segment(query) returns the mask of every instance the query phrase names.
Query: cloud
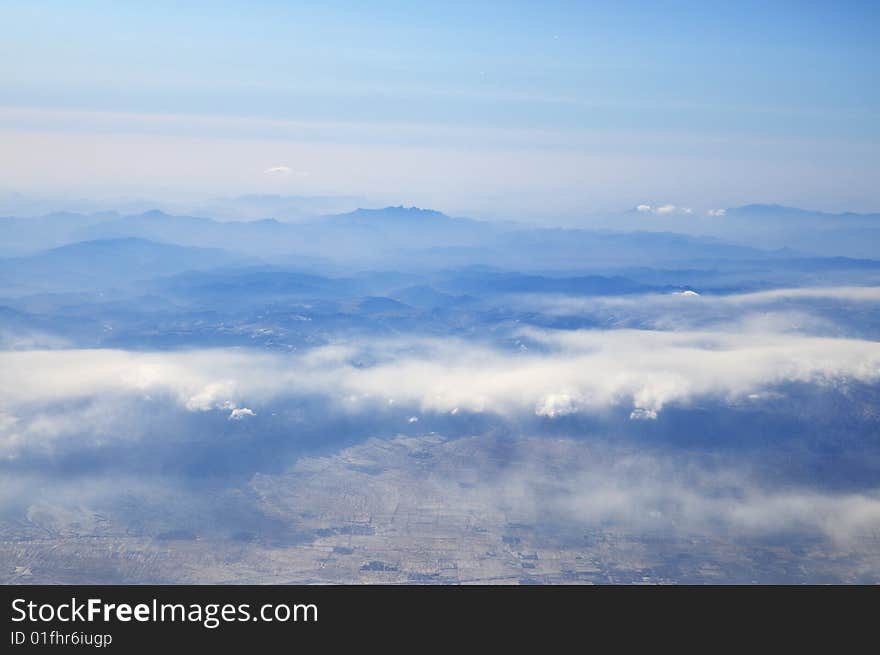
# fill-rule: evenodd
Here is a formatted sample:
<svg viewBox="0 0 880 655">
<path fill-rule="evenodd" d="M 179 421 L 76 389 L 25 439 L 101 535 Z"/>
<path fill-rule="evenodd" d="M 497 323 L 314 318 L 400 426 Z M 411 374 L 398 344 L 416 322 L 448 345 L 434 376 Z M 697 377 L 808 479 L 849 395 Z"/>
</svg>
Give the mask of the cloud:
<svg viewBox="0 0 880 655">
<path fill-rule="evenodd" d="M 245 408 L 236 408 L 232 410 L 228 417 L 229 420 L 233 420 L 238 421 L 242 420 L 247 417 L 252 417 L 257 415 L 252 409 L 244 407 Z"/>
<path fill-rule="evenodd" d="M 264 174 L 272 176 L 284 176 L 293 175 L 299 177 L 306 177 L 311 174 L 307 171 L 296 171 L 287 166 L 281 165 L 268 168 L 263 171 Z"/>
<path fill-rule="evenodd" d="M 880 303 L 880 287 L 828 287 L 774 290 L 723 296 L 677 293 L 605 298 L 582 298 L 562 296 L 517 296 L 511 304 L 536 309 L 548 316 L 586 316 L 592 324 L 647 325 L 653 329 L 576 330 L 516 329 L 516 350 L 454 338 L 409 338 L 354 340 L 289 354 L 241 349 L 216 349 L 176 352 L 138 352 L 76 349 L 0 351 L 0 395 L 4 400 L 0 421 L 0 459 L 29 453 L 141 440 L 148 430 L 143 421 L 129 425 L 127 415 L 169 408 L 179 422 L 186 414 L 226 417 L 233 421 L 254 418 L 274 402 L 316 402 L 340 420 L 397 414 L 398 419 L 483 415 L 507 421 L 551 420 L 577 415 L 600 416 L 612 411 L 636 420 L 659 419 L 668 406 L 686 407 L 705 400 L 735 405 L 751 397 L 756 399 L 792 383 L 831 387 L 855 382 L 874 385 L 880 378 L 880 343 L 873 339 L 840 337 L 842 308 L 863 317 L 865 303 Z M 832 320 L 800 310 L 798 304 L 819 299 L 833 301 Z"/>
<path fill-rule="evenodd" d="M 723 302 L 744 304 L 753 303 L 766 303 L 789 299 L 805 299 L 816 300 L 823 299 L 862 302 L 880 302 L 880 287 L 874 286 L 855 286 L 853 287 L 808 287 L 784 289 L 778 289 L 716 297 Z"/>
<path fill-rule="evenodd" d="M 209 383 L 185 400 L 184 404 L 186 408 L 191 411 L 208 411 L 214 409 L 231 409 L 235 407 L 235 403 L 230 398 L 234 393 L 235 384 L 234 381 L 221 381 Z"/>
<path fill-rule="evenodd" d="M 535 415 L 554 418 L 575 413 L 579 407 L 575 397 L 567 393 L 550 393 L 541 398 L 536 405 L 535 410 Z"/>
<path fill-rule="evenodd" d="M 873 336 L 873 331 L 865 328 L 864 311 L 874 311 L 869 306 L 880 302 L 880 287 L 847 287 L 807 287 L 722 295 L 693 291 L 608 297 L 588 297 L 559 294 L 520 294 L 506 298 L 507 303 L 521 311 L 539 312 L 547 316 L 580 318 L 593 324 L 681 331 L 697 329 L 721 332 L 772 332 L 819 336 Z"/>
<path fill-rule="evenodd" d="M 259 531 L 258 545 L 235 545 L 251 554 L 218 564 L 212 557 L 173 569 L 236 580 L 276 574 L 275 566 L 253 567 L 275 553 L 273 539 L 283 544 L 284 558 L 324 548 L 333 538 L 313 534 L 369 517 L 374 534 L 358 535 L 358 548 L 408 558 L 407 539 L 388 549 L 387 535 L 407 515 L 424 521 L 440 538 L 491 539 L 480 551 L 505 553 L 502 535 L 524 534 L 520 550 L 547 552 L 574 536 L 581 554 L 584 534 L 614 534 L 612 556 L 665 557 L 659 539 L 690 538 L 686 548 L 719 565 L 757 553 L 744 543 L 776 534 L 806 539 L 808 555 L 791 555 L 795 562 L 837 562 L 834 577 L 870 570 L 880 528 L 880 490 L 873 475 L 834 488 L 815 474 L 808 452 L 814 439 L 832 439 L 837 452 L 869 463 L 875 452 L 864 441 L 846 441 L 877 424 L 853 411 L 845 433 L 797 435 L 774 448 L 784 414 L 798 411 L 786 385 L 797 382 L 815 391 L 880 382 L 880 342 L 780 332 L 774 322 L 750 323 L 747 330 L 517 330 L 528 350 L 452 338 L 357 339 L 291 354 L 226 348 L 185 352 L 126 352 L 117 349 L 0 352 L 0 509 L 41 537 L 40 545 L 98 535 L 125 535 L 124 547 L 140 548 L 168 531 L 190 531 L 200 540 L 189 544 L 201 555 L 224 547 L 210 536 Z M 754 422 L 725 419 L 758 404 L 774 415 L 758 458 L 738 448 L 754 431 Z M 627 299 L 627 307 L 672 302 L 673 308 L 712 303 L 713 298 L 668 295 Z M 674 445 L 680 439 L 724 444 L 710 453 Z M 696 408 L 683 434 L 680 411 L 664 422 L 670 408 Z M 463 546 L 443 556 L 463 566 L 472 560 Z M 304 457 L 298 438 L 320 447 L 321 457 Z M 163 545 L 164 558 L 185 557 L 185 550 Z M 866 290 L 819 290 L 863 298 Z M 419 436 L 393 437 L 417 422 Z M 743 299 L 720 302 L 741 314 Z M 336 502 L 334 488 L 356 502 Z M 834 557 L 835 549 L 846 549 L 846 558 Z"/>
<path fill-rule="evenodd" d="M 302 458 L 281 471 L 259 472 L 224 489 L 206 489 L 157 477 L 85 476 L 75 480 L 3 475 L 0 479 L 0 507 L 7 516 L 16 505 L 15 519 L 1 524 L 7 534 L 22 535 L 0 547 L 9 561 L 5 581 L 18 566 L 29 567 L 40 581 L 57 581 L 68 574 L 70 561 L 88 563 L 94 581 L 275 582 L 281 566 L 297 581 L 352 582 L 351 573 L 366 560 L 399 561 L 402 581 L 412 572 L 430 573 L 440 580 L 520 580 L 534 564 L 542 580 L 563 581 L 572 571 L 601 582 L 611 573 L 620 579 L 737 582 L 800 582 L 805 581 L 876 582 L 880 569 L 877 546 L 880 526 L 880 489 L 868 485 L 860 490 L 830 491 L 759 475 L 760 468 L 734 459 L 591 439 L 490 433 L 452 439 L 436 434 L 369 439 L 355 445 Z M 113 546 L 114 561 L 107 562 L 105 549 L 94 549 L 95 539 Z M 419 538 L 400 538 L 414 530 Z M 190 539 L 182 544 L 169 534 Z M 141 565 L 147 555 L 153 566 Z"/>
<path fill-rule="evenodd" d="M 282 166 L 275 166 L 268 168 L 264 170 L 264 174 L 273 175 L 289 175 L 293 173 L 292 169 L 286 166 L 280 165 Z"/>
<path fill-rule="evenodd" d="M 688 207 L 682 207 L 671 204 L 665 204 L 657 206 L 653 206 L 649 204 L 640 204 L 636 206 L 636 211 L 643 213 L 650 213 L 662 215 L 671 215 L 675 214 L 682 215 L 689 215 L 693 213 L 692 209 Z"/>
<path fill-rule="evenodd" d="M 671 530 L 675 532 L 706 535 L 736 533 L 741 539 L 759 535 L 808 534 L 823 536 L 841 545 L 867 538 L 870 545 L 880 524 L 880 489 L 874 488 L 858 493 L 821 492 L 801 486 L 775 488 L 730 464 L 719 469 L 700 459 L 677 458 L 661 452 L 629 453 L 580 448 L 571 443 L 567 455 L 574 463 L 555 482 L 537 466 L 523 465 L 519 473 L 521 484 L 536 490 L 544 484 L 542 504 L 557 521 L 581 522 L 588 525 L 617 525 L 626 530 L 639 531 Z M 588 452 L 597 462 L 586 462 Z"/>
<path fill-rule="evenodd" d="M 729 535 L 732 530 L 740 538 L 797 533 L 825 537 L 840 545 L 875 547 L 880 520 L 880 489 L 873 488 L 860 492 L 821 492 L 794 484 L 775 486 L 758 478 L 749 467 L 695 455 L 665 453 L 649 446 L 638 448 L 571 439 L 522 436 L 504 441 L 502 459 L 500 441 L 490 434 L 449 440 L 439 437 L 402 437 L 386 440 L 372 440 L 329 457 L 310 458 L 278 476 L 259 475 L 252 484 L 271 507 L 310 506 L 328 485 L 344 483 L 350 494 L 362 500 L 361 513 L 372 517 L 381 533 L 383 517 L 413 514 L 423 517 L 429 510 L 420 508 L 418 499 L 425 499 L 435 514 L 437 507 L 471 508 L 476 522 L 502 534 L 509 523 L 529 524 L 535 533 L 555 529 L 603 531 L 611 527 L 616 534 L 636 534 L 640 540 L 645 533 L 681 535 Z M 352 478 L 349 462 L 377 471 L 373 474 Z M 412 467 L 413 453 L 419 453 L 424 466 Z M 706 544 L 692 544 L 706 557 Z M 459 514 L 441 512 L 439 520 Z"/>
<path fill-rule="evenodd" d="M 402 339 L 320 347 L 299 356 L 240 350 L 212 350 L 177 353 L 138 353 L 104 350 L 73 350 L 0 353 L 0 391 L 5 403 L 1 445 L 5 454 L 66 438 L 89 426 L 88 433 L 113 437 L 112 408 L 134 401 L 168 402 L 188 413 L 231 412 L 230 418 L 256 415 L 260 407 L 283 398 L 322 398 L 342 414 L 368 414 L 393 407 L 440 414 L 458 411 L 512 417 L 536 416 L 551 419 L 578 413 L 600 413 L 616 407 L 631 411 L 633 419 L 654 418 L 670 404 L 685 406 L 699 399 L 731 401 L 792 382 L 831 386 L 851 381 L 873 384 L 880 378 L 880 342 L 866 340 L 814 337 L 778 332 L 778 326 L 764 317 L 746 331 L 716 332 L 699 331 L 599 330 L 563 331 L 524 329 L 518 333 L 531 349 L 512 351 L 455 339 Z M 370 367 L 353 364 L 372 360 Z"/>
<path fill-rule="evenodd" d="M 707 215 L 713 217 L 722 217 L 726 215 L 726 209 L 720 208 L 716 209 L 710 209 L 707 211 Z"/>
<path fill-rule="evenodd" d="M 521 294 L 517 300 L 534 308 L 555 314 L 561 311 L 575 311 L 598 305 L 624 307 L 653 307 L 670 306 L 683 307 L 681 297 L 699 296 L 701 306 L 715 310 L 719 310 L 726 306 L 762 305 L 788 300 L 835 300 L 858 303 L 871 303 L 880 302 L 880 286 L 830 286 L 822 287 L 779 288 L 753 292 L 720 295 L 716 294 L 703 294 L 690 290 L 665 294 L 653 294 L 599 297 L 568 296 L 563 294 L 549 294 L 539 295 Z"/>
</svg>

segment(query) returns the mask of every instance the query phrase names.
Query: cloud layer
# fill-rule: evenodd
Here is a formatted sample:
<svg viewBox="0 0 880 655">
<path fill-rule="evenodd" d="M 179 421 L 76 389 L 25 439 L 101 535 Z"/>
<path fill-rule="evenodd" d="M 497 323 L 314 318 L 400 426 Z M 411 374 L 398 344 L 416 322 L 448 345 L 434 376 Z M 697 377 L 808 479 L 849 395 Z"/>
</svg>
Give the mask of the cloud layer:
<svg viewBox="0 0 880 655">
<path fill-rule="evenodd" d="M 424 412 L 453 414 L 462 411 L 515 417 L 528 415 L 554 418 L 577 413 L 598 413 L 619 407 L 635 419 L 653 419 L 671 404 L 684 406 L 698 399 L 739 401 L 791 382 L 832 386 L 853 381 L 870 385 L 880 379 L 880 343 L 865 340 L 824 338 L 775 333 L 666 332 L 639 330 L 588 331 L 553 331 L 529 329 L 520 331 L 520 347 L 513 350 L 450 339 L 406 339 L 321 347 L 296 356 L 233 349 L 169 353 L 141 353 L 105 350 L 0 352 L 0 392 L 4 399 L 1 446 L 7 453 L 59 438 L 66 432 L 80 431 L 83 421 L 99 432 L 113 405 L 129 399 L 166 399 L 189 412 L 221 411 L 230 418 L 242 420 L 277 398 L 322 397 L 338 412 L 374 412 L 394 404 Z M 50 415 L 39 410 L 52 407 Z"/>
</svg>

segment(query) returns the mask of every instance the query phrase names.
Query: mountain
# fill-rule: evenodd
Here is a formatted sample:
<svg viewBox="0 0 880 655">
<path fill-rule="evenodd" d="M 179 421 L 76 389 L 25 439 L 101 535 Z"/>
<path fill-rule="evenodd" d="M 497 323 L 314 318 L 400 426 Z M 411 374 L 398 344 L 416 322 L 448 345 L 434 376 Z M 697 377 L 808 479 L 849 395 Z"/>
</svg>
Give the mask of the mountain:
<svg viewBox="0 0 880 655">
<path fill-rule="evenodd" d="M 446 216 L 439 212 L 415 208 L 389 207 L 382 209 L 359 209 L 350 213 L 325 216 L 302 223 L 283 223 L 271 218 L 253 221 L 219 221 L 205 217 L 170 214 L 157 210 L 131 215 L 105 214 L 56 214 L 44 217 L 20 219 L 16 218 L 2 219 L 0 226 L 9 236 L 2 255 L 19 255 L 74 242 L 132 238 L 190 246 L 227 249 L 249 254 L 282 256 L 293 255 L 328 257 L 336 259 L 370 259 L 376 254 L 402 249 L 431 247 L 438 244 L 453 246 L 476 244 L 496 233 L 500 228 L 494 224 Z"/>
<path fill-rule="evenodd" d="M 429 227 L 443 225 L 454 225 L 474 224 L 478 222 L 465 218 L 452 218 L 441 212 L 431 209 L 422 209 L 418 207 L 406 207 L 400 205 L 396 207 L 386 207 L 382 209 L 356 209 L 355 211 L 326 217 L 326 222 L 344 225 L 365 225 L 385 229 L 392 229 L 417 227 Z"/>
<path fill-rule="evenodd" d="M 313 224 L 322 232 L 332 234 L 336 239 L 345 240 L 348 235 L 356 235 L 361 242 L 357 245 L 383 249 L 414 249 L 427 248 L 438 245 L 449 246 L 475 246 L 491 238 L 505 228 L 501 225 L 464 218 L 450 217 L 438 211 L 413 207 L 396 206 L 379 209 L 360 209 L 348 213 L 326 217 Z"/>
<path fill-rule="evenodd" d="M 133 237 L 202 247 L 229 248 L 252 254 L 273 255 L 299 254 L 313 256 L 357 257 L 366 253 L 406 247 L 426 247 L 438 242 L 450 245 L 471 244 L 496 230 L 492 224 L 465 219 L 451 218 L 439 212 L 414 208 L 391 207 L 383 209 L 359 209 L 350 213 L 326 216 L 300 223 L 283 223 L 271 218 L 254 221 L 217 221 L 210 218 L 172 215 L 156 210 L 129 216 L 114 216 L 106 220 L 90 221 L 84 225 L 77 225 L 70 231 L 71 237 L 80 240 L 111 239 Z"/>
<path fill-rule="evenodd" d="M 367 209 L 361 208 L 348 213 L 325 217 L 325 223 L 340 225 L 361 225 L 389 231 L 403 229 L 409 230 L 414 228 L 431 230 L 442 229 L 450 230 L 455 229 L 481 229 L 489 226 L 490 224 L 465 218 L 454 218 L 435 210 L 413 207 L 393 206 L 380 209 Z"/>
<path fill-rule="evenodd" d="M 593 270 L 609 266 L 705 264 L 725 260 L 754 260 L 806 256 L 840 256 L 879 260 L 880 220 L 873 215 L 827 215 L 784 207 L 753 205 L 730 210 L 728 215 L 715 217 L 626 215 L 611 229 L 570 229 L 536 227 L 452 217 L 435 210 L 398 206 L 336 214 L 297 223 L 284 223 L 271 218 L 252 221 L 220 221 L 206 217 L 168 214 L 158 210 L 130 215 L 106 214 L 56 214 L 30 219 L 0 219 L 0 228 L 6 236 L 0 255 L 13 256 L 79 242 L 132 239 L 233 252 L 285 267 L 329 272 L 331 268 L 418 271 L 480 264 L 515 270 Z M 675 230 L 661 229 L 670 224 Z"/>
<path fill-rule="evenodd" d="M 499 294 L 557 294 L 591 296 L 618 295 L 664 291 L 672 290 L 637 283 L 630 279 L 618 276 L 602 276 L 598 275 L 567 277 L 553 277 L 542 275 L 528 275 L 520 273 L 482 271 L 464 271 L 452 276 L 439 286 L 447 292 L 480 296 Z"/>
<path fill-rule="evenodd" d="M 849 212 L 835 214 L 777 205 L 748 205 L 729 209 L 721 223 L 727 226 L 727 235 L 750 235 L 752 240 L 764 246 L 775 247 L 786 246 L 812 255 L 880 259 L 880 214 L 861 214 Z"/>
<path fill-rule="evenodd" d="M 0 260 L 0 287 L 7 293 L 12 289 L 35 291 L 45 288 L 70 291 L 78 289 L 106 288 L 130 283 L 134 281 L 193 270 L 214 268 L 246 262 L 241 256 L 223 250 L 189 247 L 155 242 L 138 238 L 121 238 L 81 242 L 60 247 L 29 256 Z"/>
<path fill-rule="evenodd" d="M 856 258 L 880 259 L 880 214 L 829 213 L 773 204 L 751 204 L 716 211 L 711 215 L 694 212 L 676 211 L 664 214 L 653 211 L 631 211 L 592 218 L 592 225 L 619 232 L 639 232 L 688 234 L 714 238 L 727 243 L 767 251 L 785 250 L 803 256 L 838 256 Z"/>
<path fill-rule="evenodd" d="M 264 194 L 247 194 L 239 196 L 213 199 L 193 206 L 185 210 L 169 209 L 165 211 L 193 211 L 200 215 L 208 216 L 225 221 L 250 221 L 272 217 L 281 221 L 296 221 L 311 220 L 324 215 L 340 213 L 353 210 L 364 203 L 363 198 L 352 196 L 295 196 Z"/>
<path fill-rule="evenodd" d="M 195 306 L 221 307 L 225 305 L 241 308 L 268 304 L 284 306 L 304 301 L 327 300 L 337 300 L 358 295 L 365 286 L 350 278 L 331 278 L 291 271 L 266 269 L 261 267 L 239 269 L 222 269 L 203 271 L 193 270 L 153 281 L 149 287 L 159 293 Z"/>
<path fill-rule="evenodd" d="M 864 214 L 852 212 L 830 213 L 775 204 L 751 204 L 738 207 L 730 208 L 725 211 L 726 216 L 737 218 L 762 218 L 774 220 L 807 220 L 816 219 L 830 221 L 863 222 L 867 225 L 876 224 L 880 225 L 880 214 L 876 213 Z"/>
<path fill-rule="evenodd" d="M 76 235 L 92 224 L 104 222 L 119 217 L 113 212 L 87 215 L 69 212 L 57 212 L 40 216 L 30 217 L 0 217 L 0 232 L 4 236 L 0 242 L 0 257 L 16 256 L 36 252 L 82 240 Z"/>
</svg>

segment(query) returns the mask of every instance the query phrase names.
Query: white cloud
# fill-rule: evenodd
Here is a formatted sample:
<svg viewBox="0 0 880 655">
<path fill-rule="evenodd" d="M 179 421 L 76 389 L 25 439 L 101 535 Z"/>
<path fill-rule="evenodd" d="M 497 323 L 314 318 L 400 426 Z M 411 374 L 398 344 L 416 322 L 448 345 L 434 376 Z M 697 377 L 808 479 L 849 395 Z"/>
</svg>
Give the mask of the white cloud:
<svg viewBox="0 0 880 655">
<path fill-rule="evenodd" d="M 658 206 L 653 206 L 649 204 L 639 204 L 636 208 L 637 211 L 643 213 L 650 213 L 662 215 L 671 215 L 675 214 L 682 215 L 689 215 L 693 213 L 692 207 L 680 207 L 673 204 L 666 204 Z"/>
<path fill-rule="evenodd" d="M 275 166 L 265 169 L 264 172 L 265 174 L 274 175 L 288 175 L 294 172 L 290 167 L 281 165 L 279 166 Z"/>
<path fill-rule="evenodd" d="M 708 216 L 717 217 L 722 217 L 726 215 L 726 209 L 720 208 L 716 209 L 710 209 L 706 212 Z"/>
<path fill-rule="evenodd" d="M 121 416 L 132 403 L 155 402 L 191 412 L 226 412 L 233 421 L 257 414 L 264 405 L 285 397 L 308 396 L 332 403 L 338 412 L 355 413 L 407 408 L 414 417 L 421 412 L 449 413 L 486 412 L 512 417 L 534 415 L 553 419 L 577 413 L 601 412 L 616 407 L 630 413 L 633 419 L 655 418 L 670 404 L 685 405 L 704 398 L 736 403 L 790 382 L 832 385 L 851 380 L 873 383 L 880 379 L 880 342 L 808 335 L 840 333 L 840 329 L 790 307 L 781 312 L 765 305 L 783 300 L 828 298 L 851 303 L 880 303 L 880 287 L 828 287 L 772 290 L 724 297 L 689 293 L 586 299 L 561 296 L 520 297 L 515 300 L 550 315 L 630 316 L 664 330 L 520 330 L 518 337 L 530 349 L 502 350 L 465 340 L 412 338 L 329 345 L 295 355 L 235 349 L 164 353 L 88 350 L 0 351 L 0 396 L 5 400 L 0 422 L 0 457 L 11 456 L 23 449 L 47 447 L 76 433 L 94 440 L 139 439 L 139 429 L 119 430 Z M 357 368 L 350 362 L 367 359 L 377 363 Z"/>
<path fill-rule="evenodd" d="M 32 542 L 12 545 L 13 564 L 27 565 L 36 558 L 82 552 L 99 537 L 110 536 L 117 558 L 158 551 L 149 536 L 180 527 L 198 533 L 200 541 L 181 547 L 162 543 L 157 563 L 187 582 L 277 581 L 278 571 L 294 560 L 304 563 L 296 580 L 339 582 L 351 578 L 347 561 L 402 561 L 402 582 L 409 571 L 452 570 L 459 580 L 520 579 L 524 561 L 506 548 L 503 537 L 514 533 L 520 540 L 515 551 L 539 554 L 539 575 L 550 577 L 568 569 L 592 572 L 598 580 L 610 564 L 624 572 L 666 577 L 670 561 L 681 573 L 719 582 L 741 580 L 744 574 L 765 583 L 787 576 L 843 582 L 876 581 L 879 569 L 880 488 L 870 484 L 855 492 L 810 488 L 796 481 L 769 481 L 741 460 L 682 451 L 666 452 L 644 443 L 636 447 L 594 439 L 541 436 L 484 434 L 449 440 L 437 435 L 376 438 L 330 453 L 300 457 L 285 472 L 257 473 L 241 486 L 236 482 L 225 492 L 204 491 L 164 478 L 143 478 L 121 475 L 35 478 L 30 474 L 0 476 L 0 506 L 40 537 Z M 253 516 L 272 518 L 259 528 L 261 535 L 307 534 L 327 525 L 370 525 L 350 544 L 347 535 L 322 534 L 299 544 L 268 538 L 236 545 L 236 558 L 211 556 L 242 523 L 253 531 Z M 322 567 L 329 549 L 339 544 L 355 546 L 357 552 L 341 566 Z M 419 539 L 395 539 L 389 547 L 389 535 L 403 534 L 408 527 L 418 530 Z M 772 561 L 758 568 L 748 566 L 772 551 Z M 335 498 L 331 490 L 344 490 L 344 503 Z M 676 562 L 678 553 L 687 553 L 689 560 Z"/>
<path fill-rule="evenodd" d="M 868 287 L 813 287 L 782 289 L 727 295 L 699 294 L 693 291 L 609 297 L 586 297 L 560 294 L 524 294 L 508 297 L 507 302 L 522 310 L 537 311 L 550 316 L 588 317 L 597 322 L 681 331 L 697 328 L 719 332 L 759 332 L 840 336 L 855 332 L 852 325 L 862 311 L 859 304 L 880 302 L 880 286 Z M 810 302 L 816 300 L 836 301 L 835 305 Z"/>
<path fill-rule="evenodd" d="M 227 409 L 232 409 L 235 405 L 229 398 L 234 392 L 235 383 L 232 381 L 224 381 L 222 382 L 213 382 L 206 385 L 196 393 L 187 398 L 184 404 L 187 409 L 191 411 L 207 411 L 220 408 Z"/>
<path fill-rule="evenodd" d="M 257 415 L 252 409 L 245 407 L 241 408 L 236 408 L 232 410 L 228 417 L 229 420 L 234 420 L 238 421 L 242 420 L 247 417 L 252 417 Z"/>
<path fill-rule="evenodd" d="M 773 402 L 773 385 L 794 381 L 821 385 L 880 380 L 880 342 L 855 339 L 821 338 L 776 332 L 764 325 L 752 332 L 597 330 L 570 331 L 522 330 L 520 338 L 536 345 L 528 351 L 502 350 L 457 339 L 407 339 L 333 345 L 294 355 L 232 349 L 152 353 L 94 350 L 0 352 L 0 458 L 14 457 L 24 450 L 85 438 L 89 445 L 143 437 L 127 409 L 135 403 L 165 403 L 179 412 L 217 412 L 234 422 L 256 416 L 266 404 L 283 397 L 318 396 L 336 412 L 394 412 L 405 407 L 402 420 L 414 423 L 418 412 L 496 412 L 514 417 L 533 415 L 554 419 L 573 414 L 619 408 L 634 421 L 659 420 L 665 407 L 711 397 L 721 402 Z M 512 453 L 501 465 L 489 436 L 445 442 L 430 439 L 383 441 L 302 466 L 295 474 L 319 471 L 313 493 L 325 493 L 335 465 L 365 504 L 389 502 L 389 495 L 446 500 L 481 517 L 499 516 L 499 525 L 539 519 L 541 524 L 616 526 L 636 531 L 658 529 L 697 534 L 772 534 L 791 530 L 813 532 L 843 544 L 875 533 L 880 525 L 880 489 L 868 488 L 859 493 L 833 493 L 794 486 L 764 487 L 739 470 L 685 461 L 687 454 L 627 453 L 594 442 L 518 435 L 507 444 Z M 34 520 L 61 530 L 75 522 L 89 528 L 90 513 L 66 515 L 30 501 Z M 263 508 L 271 514 L 271 475 L 254 477 Z M 395 464 L 395 452 L 408 463 L 415 448 L 433 455 L 420 460 L 431 470 Z M 347 461 L 369 466 L 376 457 L 378 475 L 353 475 Z M 711 302 L 711 298 L 664 297 L 655 300 L 687 305 Z M 364 368 L 351 365 L 367 347 L 377 364 Z M 11 484 L 0 480 L 0 492 Z"/>
<path fill-rule="evenodd" d="M 535 408 L 535 414 L 539 416 L 545 416 L 551 418 L 568 415 L 577 412 L 579 404 L 574 396 L 564 393 L 551 393 L 540 399 Z"/>
<path fill-rule="evenodd" d="M 600 412 L 613 407 L 626 408 L 636 419 L 659 415 L 668 404 L 687 404 L 704 397 L 730 402 L 790 382 L 832 385 L 850 380 L 872 383 L 880 379 L 880 343 L 867 340 L 813 337 L 778 331 L 780 326 L 766 317 L 742 331 L 718 332 L 695 331 L 601 330 L 565 331 L 523 330 L 520 337 L 540 346 L 527 351 L 504 351 L 455 339 L 411 339 L 369 343 L 379 363 L 359 368 L 350 363 L 361 350 L 357 344 L 319 348 L 298 356 L 236 350 L 214 350 L 179 353 L 138 353 L 102 350 L 74 350 L 0 353 L 0 394 L 4 399 L 4 418 L 0 441 L 7 452 L 43 441 L 52 442 L 91 424 L 94 434 L 113 435 L 114 408 L 131 399 L 174 403 L 181 409 L 194 412 L 229 411 L 231 418 L 245 416 L 277 398 L 307 395 L 326 399 L 342 412 L 368 412 L 389 408 L 388 401 L 423 412 L 488 412 L 511 416 L 535 414 L 552 418 L 580 412 Z M 72 409 L 44 414 L 38 408 L 67 407 Z M 687 299 L 702 304 L 705 297 Z"/>
<path fill-rule="evenodd" d="M 311 174 L 307 171 L 297 171 L 287 166 L 280 165 L 282 166 L 276 166 L 263 170 L 264 174 L 272 176 L 285 176 L 292 175 L 298 177 L 306 177 Z"/>
<path fill-rule="evenodd" d="M 522 436 L 506 442 L 503 462 L 493 454 L 498 444 L 490 434 L 452 440 L 404 437 L 387 440 L 372 440 L 334 455 L 301 462 L 284 475 L 255 477 L 254 487 L 269 506 L 306 504 L 330 485 L 344 483 L 365 504 L 361 511 L 377 520 L 396 515 L 400 505 L 419 516 L 430 510 L 418 508 L 422 498 L 435 513 L 438 505 L 473 510 L 481 523 L 495 522 L 499 531 L 510 523 L 528 523 L 542 527 L 560 525 L 632 531 L 640 537 L 647 531 L 659 530 L 680 534 L 725 535 L 725 553 L 729 553 L 730 530 L 742 538 L 795 531 L 827 537 L 838 545 L 876 548 L 876 532 L 880 524 L 880 489 L 870 488 L 860 493 L 819 492 L 793 484 L 780 488 L 765 487 L 746 470 L 714 460 L 709 464 L 698 456 L 664 454 L 648 447 L 635 450 L 576 439 Z M 352 479 L 347 463 L 353 461 L 382 470 L 378 474 Z M 410 466 L 413 451 L 430 453 L 424 460 L 427 470 Z M 459 514 L 439 512 L 440 517 Z"/>
<path fill-rule="evenodd" d="M 699 295 L 703 304 L 707 306 L 711 305 L 718 309 L 725 305 L 735 305 L 765 304 L 785 300 L 801 299 L 806 300 L 838 300 L 850 302 L 880 302 L 880 286 L 839 286 L 835 287 L 809 287 L 773 289 L 762 291 L 723 295 L 706 295 L 691 291 L 675 292 L 668 294 L 655 294 L 585 298 L 580 296 L 550 295 L 521 295 L 519 299 L 530 306 L 551 313 L 575 311 L 599 305 L 610 306 L 658 306 L 673 303 L 679 298 Z"/>
<path fill-rule="evenodd" d="M 824 299 L 869 302 L 880 302 L 880 287 L 874 286 L 858 286 L 856 287 L 809 287 L 785 289 L 775 289 L 764 291 L 717 297 L 724 302 L 735 303 L 764 303 L 787 299 Z"/>
<path fill-rule="evenodd" d="M 640 408 L 635 408 L 630 414 L 629 418 L 632 420 L 655 420 L 657 417 L 657 413 L 655 410 Z"/>
</svg>

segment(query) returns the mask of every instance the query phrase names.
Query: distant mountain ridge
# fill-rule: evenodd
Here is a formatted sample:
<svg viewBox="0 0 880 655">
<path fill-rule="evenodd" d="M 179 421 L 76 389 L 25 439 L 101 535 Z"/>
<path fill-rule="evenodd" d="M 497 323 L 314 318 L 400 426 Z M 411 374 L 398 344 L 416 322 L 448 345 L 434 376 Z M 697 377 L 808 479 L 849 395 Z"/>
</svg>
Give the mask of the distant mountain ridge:
<svg viewBox="0 0 880 655">
<path fill-rule="evenodd" d="M 750 204 L 742 206 L 729 208 L 724 211 L 727 217 L 756 216 L 783 218 L 799 218 L 818 217 L 830 219 L 840 218 L 845 219 L 863 219 L 880 221 L 880 213 L 868 213 L 846 212 L 835 213 L 811 210 L 776 204 Z"/>
<path fill-rule="evenodd" d="M 354 211 L 325 217 L 328 220 L 347 222 L 356 221 L 377 221 L 387 223 L 391 222 L 398 223 L 410 223 L 414 221 L 425 222 L 429 221 L 454 222 L 466 221 L 472 223 L 478 222 L 471 219 L 453 218 L 437 210 L 420 208 L 414 206 L 408 207 L 401 206 L 390 206 L 379 209 L 359 208 Z"/>
<path fill-rule="evenodd" d="M 307 258 L 362 268 L 379 266 L 403 269 L 481 264 L 518 269 L 581 269 L 612 264 L 631 265 L 641 262 L 666 265 L 672 262 L 800 256 L 842 256 L 880 260 L 880 221 L 872 215 L 845 214 L 839 221 L 828 215 L 775 205 L 747 205 L 717 217 L 645 217 L 629 215 L 617 225 L 603 229 L 532 227 L 449 216 L 439 211 L 415 207 L 393 206 L 377 209 L 361 208 L 346 213 L 329 215 L 302 222 L 282 222 L 272 218 L 249 221 L 220 221 L 207 217 L 169 214 L 157 209 L 130 215 L 107 213 L 88 215 L 63 213 L 28 219 L 0 218 L 0 229 L 7 237 L 0 245 L 0 256 L 18 256 L 78 242 L 133 238 L 188 247 L 218 249 L 261 258 Z M 698 227 L 709 233 L 704 236 L 692 234 Z"/>
<path fill-rule="evenodd" d="M 156 242 L 140 238 L 126 238 L 85 241 L 66 245 L 28 256 L 0 260 L 0 281 L 5 288 L 38 289 L 42 286 L 71 289 L 107 286 L 178 273 L 189 270 L 213 269 L 226 265 L 240 265 L 248 261 L 240 255 L 218 249 L 190 247 Z"/>
</svg>

